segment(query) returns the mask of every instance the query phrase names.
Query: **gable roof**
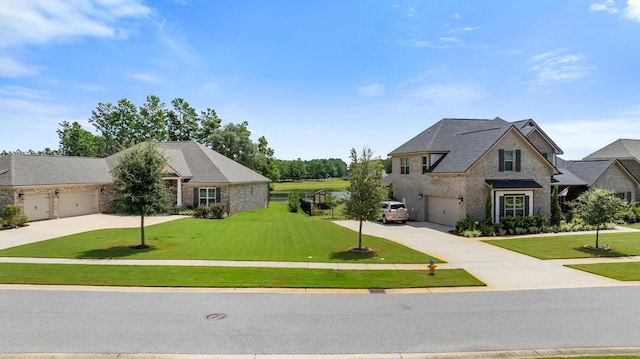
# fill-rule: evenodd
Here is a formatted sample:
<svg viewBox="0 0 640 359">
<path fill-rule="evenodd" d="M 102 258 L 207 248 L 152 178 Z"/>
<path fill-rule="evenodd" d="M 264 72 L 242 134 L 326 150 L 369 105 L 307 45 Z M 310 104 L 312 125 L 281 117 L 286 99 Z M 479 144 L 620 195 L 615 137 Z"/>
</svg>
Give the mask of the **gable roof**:
<svg viewBox="0 0 640 359">
<path fill-rule="evenodd" d="M 552 183 L 555 185 L 585 185 L 590 187 L 610 168 L 615 165 L 619 166 L 622 170 L 626 172 L 630 178 L 637 182 L 633 176 L 627 171 L 617 159 L 604 159 L 582 160 L 567 161 L 559 159 L 557 167 L 561 174 L 553 176 Z"/>
<path fill-rule="evenodd" d="M 0 186 L 23 186 L 85 184 L 105 184 L 114 182 L 110 171 L 126 150 L 105 158 L 95 158 L 64 156 L 49 156 L 14 154 L 0 156 Z M 218 184 L 271 182 L 268 178 L 194 141 L 183 141 L 181 142 L 162 142 L 157 144 L 157 148 L 162 151 L 167 160 L 167 164 L 175 173 L 186 181 L 197 183 L 214 183 Z"/>
<path fill-rule="evenodd" d="M 227 157 L 195 141 L 180 141 L 176 142 L 162 142 L 157 144 L 157 148 L 164 151 L 169 166 L 176 170 L 181 177 L 188 178 L 190 182 L 201 183 L 237 183 L 270 182 L 270 179 Z"/>
<path fill-rule="evenodd" d="M 583 159 L 607 159 L 611 158 L 624 159 L 634 159 L 640 161 L 640 140 L 632 139 L 618 139 L 610 144 L 592 153 Z"/>
<path fill-rule="evenodd" d="M 510 130 L 516 131 L 528 142 L 527 135 L 537 130 L 543 137 L 548 138 L 532 120 L 525 120 L 512 123 L 497 117 L 493 120 L 485 119 L 464 119 L 446 118 L 441 120 L 405 143 L 388 154 L 390 156 L 405 155 L 423 153 L 442 153 L 446 154 L 438 164 L 429 171 L 432 173 L 458 173 L 465 172 L 503 136 Z M 561 153 L 561 151 L 553 142 L 549 140 L 552 145 Z"/>
</svg>

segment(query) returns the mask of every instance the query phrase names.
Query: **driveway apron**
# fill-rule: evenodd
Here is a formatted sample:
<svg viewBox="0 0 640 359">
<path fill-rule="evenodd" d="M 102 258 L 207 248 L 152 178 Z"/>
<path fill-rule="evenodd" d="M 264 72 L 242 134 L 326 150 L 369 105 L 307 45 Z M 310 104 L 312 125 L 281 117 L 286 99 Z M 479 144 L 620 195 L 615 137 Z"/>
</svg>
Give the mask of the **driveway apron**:
<svg viewBox="0 0 640 359">
<path fill-rule="evenodd" d="M 565 267 L 562 262 L 541 260 L 485 243 L 478 240 L 459 236 L 447 232 L 454 228 L 425 222 L 415 222 L 405 225 L 396 224 L 386 225 L 375 222 L 364 222 L 363 227 L 363 233 L 369 235 L 385 238 L 430 255 L 447 262 L 452 266 L 464 269 L 486 284 L 492 289 L 531 289 L 589 287 L 626 285 L 621 282 L 612 279 Z M 358 231 L 358 221 L 336 221 L 340 225 Z"/>
</svg>

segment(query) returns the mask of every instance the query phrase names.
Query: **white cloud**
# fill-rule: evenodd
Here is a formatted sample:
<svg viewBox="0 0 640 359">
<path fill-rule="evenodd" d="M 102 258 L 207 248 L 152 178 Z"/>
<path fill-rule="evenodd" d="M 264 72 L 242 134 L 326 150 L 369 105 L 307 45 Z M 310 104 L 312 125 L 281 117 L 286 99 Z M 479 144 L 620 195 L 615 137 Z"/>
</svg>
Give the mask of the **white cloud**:
<svg viewBox="0 0 640 359">
<path fill-rule="evenodd" d="M 368 97 L 374 97 L 379 95 L 383 93 L 384 91 L 384 86 L 381 84 L 375 83 L 377 84 L 366 85 L 368 86 L 362 86 L 357 89 L 358 93 Z"/>
<path fill-rule="evenodd" d="M 640 138 L 640 110 L 636 110 L 635 114 L 631 113 L 614 115 L 608 118 L 596 119 L 580 119 L 565 121 L 561 121 L 541 124 L 545 131 L 558 145 L 565 153 L 562 157 L 569 160 L 576 160 L 581 159 L 612 142 L 621 138 Z"/>
<path fill-rule="evenodd" d="M 27 65 L 7 56 L 0 56 L 0 77 L 6 77 L 13 78 L 29 76 L 33 76 L 37 74 L 38 70 L 36 67 Z"/>
<path fill-rule="evenodd" d="M 0 1 L 0 34 L 11 34 L 11 36 L 0 36 L 0 47 L 8 47 L 24 45 L 43 44 L 60 41 L 65 42 L 84 37 L 116 37 L 126 33 L 127 24 L 123 22 L 126 18 L 137 18 L 146 17 L 151 13 L 151 9 L 137 0 L 123 0 L 103 1 L 79 0 L 72 2 L 61 0 L 49 0 L 45 1 L 31 0 L 23 0 L 19 1 Z"/>
<path fill-rule="evenodd" d="M 628 0 L 627 2 L 627 6 L 624 12 L 625 16 L 626 17 L 632 20 L 640 22 L 640 0 Z"/>
<path fill-rule="evenodd" d="M 8 85 L 0 88 L 0 95 L 11 97 L 15 97 L 24 98 L 32 100 L 39 99 L 49 99 L 51 98 L 49 94 L 43 91 L 35 90 L 19 86 L 12 85 Z"/>
<path fill-rule="evenodd" d="M 406 16 L 410 17 L 414 17 L 415 15 L 415 9 L 413 8 L 409 8 L 407 13 Z"/>
<path fill-rule="evenodd" d="M 615 3 L 614 0 L 605 0 L 604 2 L 600 3 L 595 3 L 590 5 L 589 10 L 593 12 L 598 11 L 603 11 L 607 12 L 611 14 L 618 13 L 618 9 L 615 7 Z"/>
<path fill-rule="evenodd" d="M 417 82 L 405 85 L 401 85 L 398 90 L 403 93 L 405 101 L 416 103 L 429 103 L 441 105 L 442 104 L 459 104 L 473 102 L 486 97 L 487 95 L 485 91 L 473 85 L 464 83 L 456 84 L 425 85 L 424 83 Z"/>
<path fill-rule="evenodd" d="M 532 82 L 535 87 L 545 86 L 555 82 L 578 80 L 590 76 L 595 68 L 586 64 L 586 56 L 581 54 L 564 54 L 562 50 L 555 50 L 534 56 L 529 60 L 532 65 L 528 71 L 534 73 L 534 79 Z"/>
<path fill-rule="evenodd" d="M 156 23 L 157 27 L 157 32 L 160 39 L 168 46 L 184 61 L 192 65 L 197 64 L 202 62 L 202 60 L 195 50 L 191 46 L 187 41 L 185 35 L 178 33 L 175 28 L 166 25 L 166 20 L 164 20 Z"/>
<path fill-rule="evenodd" d="M 131 73 L 126 76 L 133 79 L 134 79 L 138 81 L 149 83 L 160 83 L 164 81 L 162 78 L 152 73 Z"/>
</svg>

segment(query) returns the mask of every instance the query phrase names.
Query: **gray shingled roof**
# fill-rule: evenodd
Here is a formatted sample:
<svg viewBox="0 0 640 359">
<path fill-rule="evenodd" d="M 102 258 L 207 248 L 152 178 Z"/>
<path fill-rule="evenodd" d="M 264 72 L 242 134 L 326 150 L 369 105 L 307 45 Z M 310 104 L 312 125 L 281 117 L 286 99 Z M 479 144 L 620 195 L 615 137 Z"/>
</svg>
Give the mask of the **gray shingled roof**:
<svg viewBox="0 0 640 359">
<path fill-rule="evenodd" d="M 562 173 L 559 175 L 555 175 L 553 183 L 560 185 L 583 185 L 592 186 L 604 173 L 607 169 L 613 165 L 616 161 L 615 159 L 604 159 L 602 160 L 558 161 L 558 170 Z"/>
<path fill-rule="evenodd" d="M 123 153 L 119 153 L 107 158 L 97 158 L 11 154 L 0 156 L 0 186 L 24 186 L 78 184 L 90 184 L 111 183 L 113 179 L 109 171 L 117 162 L 117 158 Z M 194 141 L 185 141 L 181 142 L 166 142 L 158 143 L 157 147 L 162 150 L 167 158 L 167 164 L 185 179 L 195 183 L 243 183 L 270 182 L 269 179 L 226 157 Z"/>
<path fill-rule="evenodd" d="M 201 144 L 194 141 L 181 141 L 177 142 L 166 142 L 158 143 L 157 148 L 168 150 L 164 153 L 168 158 L 168 164 L 177 171 L 185 171 L 183 160 L 188 166 L 188 170 L 191 177 L 190 182 L 199 183 L 239 183 L 270 182 L 269 179 L 223 155 L 220 154 Z M 180 152 L 183 157 L 175 156 Z"/>
<path fill-rule="evenodd" d="M 612 158 L 623 159 L 635 159 L 640 161 L 640 140 L 632 139 L 619 139 L 585 157 L 584 159 L 608 159 Z"/>
<path fill-rule="evenodd" d="M 437 166 L 432 169 L 432 173 L 457 173 L 464 172 L 470 167 L 512 127 L 525 137 L 533 131 L 537 131 L 550 141 L 555 148 L 561 153 L 561 151 L 532 120 L 524 120 L 511 123 L 497 117 L 493 119 L 466 119 L 446 118 L 441 120 L 389 153 L 388 156 L 422 153 L 442 153 L 446 154 Z"/>
<path fill-rule="evenodd" d="M 439 121 L 388 154 L 390 156 L 401 154 L 405 154 L 427 152 L 450 152 L 455 142 L 456 135 L 484 130 L 502 128 L 511 124 L 499 118 L 491 120 L 485 119 L 464 119 L 446 118 Z"/>
<path fill-rule="evenodd" d="M 101 158 L 72 157 L 64 156 L 47 156 L 16 154 L 0 155 L 0 186 L 27 186 L 73 184 L 88 184 L 111 183 L 112 179 L 105 159 Z"/>
</svg>

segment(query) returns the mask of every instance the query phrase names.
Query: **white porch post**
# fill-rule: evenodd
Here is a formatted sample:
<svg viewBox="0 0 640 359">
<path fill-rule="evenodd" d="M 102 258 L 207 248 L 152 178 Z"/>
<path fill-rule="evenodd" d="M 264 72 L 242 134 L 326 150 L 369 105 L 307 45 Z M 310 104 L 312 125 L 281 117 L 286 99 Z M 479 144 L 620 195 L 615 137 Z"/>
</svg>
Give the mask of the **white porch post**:
<svg viewBox="0 0 640 359">
<path fill-rule="evenodd" d="M 182 183 L 181 178 L 178 178 L 177 181 L 177 206 L 181 208 L 182 206 Z"/>
</svg>

